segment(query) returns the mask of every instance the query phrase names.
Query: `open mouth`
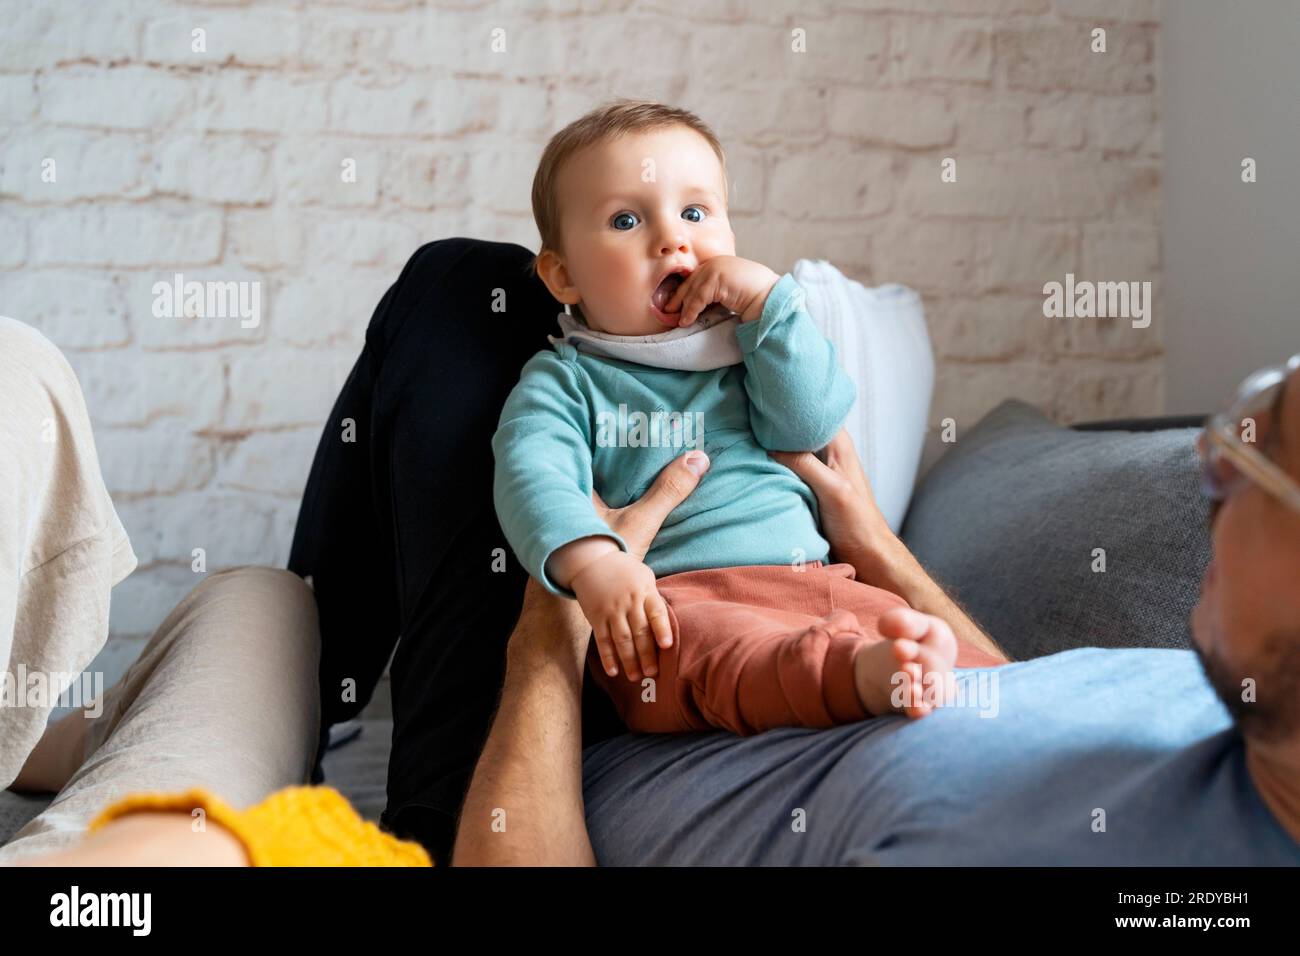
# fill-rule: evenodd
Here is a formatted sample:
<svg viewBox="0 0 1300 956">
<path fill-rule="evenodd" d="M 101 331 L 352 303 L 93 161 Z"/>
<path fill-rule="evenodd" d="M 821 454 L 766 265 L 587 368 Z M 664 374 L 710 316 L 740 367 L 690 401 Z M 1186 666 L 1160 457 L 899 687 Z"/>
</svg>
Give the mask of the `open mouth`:
<svg viewBox="0 0 1300 956">
<path fill-rule="evenodd" d="M 652 306 L 660 313 L 667 315 L 665 307 L 678 288 L 689 274 L 688 270 L 682 269 L 665 275 L 652 294 L 651 301 Z"/>
</svg>

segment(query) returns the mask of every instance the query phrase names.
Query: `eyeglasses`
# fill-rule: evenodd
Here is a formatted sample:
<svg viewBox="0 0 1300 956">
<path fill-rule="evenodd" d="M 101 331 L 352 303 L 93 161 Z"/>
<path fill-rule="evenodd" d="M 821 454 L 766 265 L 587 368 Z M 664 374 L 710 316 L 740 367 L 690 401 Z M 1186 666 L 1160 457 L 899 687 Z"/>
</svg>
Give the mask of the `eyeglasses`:
<svg viewBox="0 0 1300 956">
<path fill-rule="evenodd" d="M 1267 444 L 1272 432 L 1283 387 L 1289 374 L 1300 367 L 1300 352 L 1283 365 L 1255 372 L 1243 382 L 1227 409 L 1210 417 L 1197 443 L 1202 463 L 1202 488 L 1214 500 L 1222 501 L 1236 491 L 1248 479 L 1300 513 L 1300 484 L 1253 445 Z"/>
</svg>

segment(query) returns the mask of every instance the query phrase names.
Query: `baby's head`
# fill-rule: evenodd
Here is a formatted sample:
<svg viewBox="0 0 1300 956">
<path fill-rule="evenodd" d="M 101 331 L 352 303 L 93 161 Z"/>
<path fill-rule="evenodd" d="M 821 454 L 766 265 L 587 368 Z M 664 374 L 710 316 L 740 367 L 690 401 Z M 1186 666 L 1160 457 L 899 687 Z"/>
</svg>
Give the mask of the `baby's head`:
<svg viewBox="0 0 1300 956">
<path fill-rule="evenodd" d="M 676 327 L 677 321 L 659 309 L 680 281 L 664 277 L 675 272 L 684 276 L 715 255 L 735 255 L 735 239 L 727 215 L 727 179 L 724 154 L 716 135 L 693 113 L 655 103 L 621 100 L 592 111 L 555 134 L 546 147 L 533 182 L 532 204 L 542 246 L 533 266 L 556 299 L 575 308 L 591 329 L 618 335 L 647 335 Z"/>
</svg>

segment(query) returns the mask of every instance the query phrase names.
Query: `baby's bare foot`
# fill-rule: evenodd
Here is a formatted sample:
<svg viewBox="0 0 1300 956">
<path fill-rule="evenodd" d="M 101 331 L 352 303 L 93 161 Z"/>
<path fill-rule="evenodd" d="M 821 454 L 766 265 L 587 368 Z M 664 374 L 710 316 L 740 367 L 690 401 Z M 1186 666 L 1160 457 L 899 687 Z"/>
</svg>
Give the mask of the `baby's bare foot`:
<svg viewBox="0 0 1300 956">
<path fill-rule="evenodd" d="M 905 608 L 889 612 L 879 620 L 880 631 L 888 640 L 861 647 L 854 658 L 855 685 L 862 705 L 875 716 L 896 712 L 915 718 L 924 716 L 950 699 L 954 681 L 953 669 L 957 654 L 957 642 L 949 627 L 937 618 Z"/>
</svg>

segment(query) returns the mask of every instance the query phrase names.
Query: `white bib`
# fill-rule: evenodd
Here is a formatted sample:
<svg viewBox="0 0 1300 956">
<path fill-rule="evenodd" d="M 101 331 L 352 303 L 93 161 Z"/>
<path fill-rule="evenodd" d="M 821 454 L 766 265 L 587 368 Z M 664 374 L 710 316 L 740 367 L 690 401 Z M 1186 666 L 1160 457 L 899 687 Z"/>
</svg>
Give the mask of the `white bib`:
<svg viewBox="0 0 1300 956">
<path fill-rule="evenodd" d="M 708 309 L 690 327 L 670 329 L 662 333 L 638 336 L 615 335 L 592 330 L 567 313 L 560 313 L 557 317 L 562 337 L 548 336 L 550 343 L 564 342 L 587 354 L 620 360 L 658 368 L 693 371 L 706 371 L 742 363 L 743 358 L 736 337 L 740 317 L 716 304 Z"/>
</svg>

